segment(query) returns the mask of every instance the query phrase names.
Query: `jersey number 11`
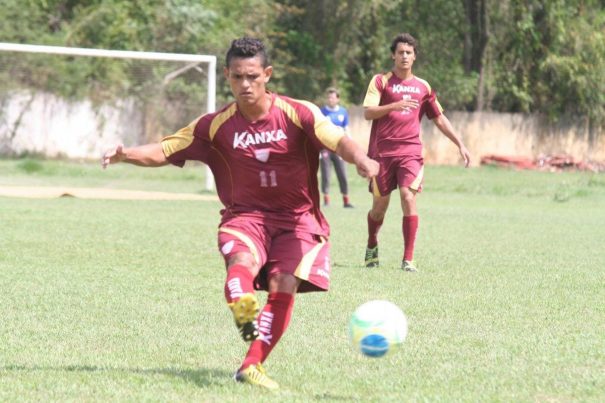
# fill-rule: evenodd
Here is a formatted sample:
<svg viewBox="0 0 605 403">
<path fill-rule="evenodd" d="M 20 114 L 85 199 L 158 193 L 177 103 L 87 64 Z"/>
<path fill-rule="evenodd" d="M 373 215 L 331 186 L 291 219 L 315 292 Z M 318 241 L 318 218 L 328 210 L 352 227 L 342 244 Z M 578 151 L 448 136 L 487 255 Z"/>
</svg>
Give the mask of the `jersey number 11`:
<svg viewBox="0 0 605 403">
<path fill-rule="evenodd" d="M 270 170 L 267 175 L 267 171 L 261 171 L 259 172 L 260 178 L 260 186 L 263 187 L 277 187 L 276 172 L 275 170 Z"/>
</svg>

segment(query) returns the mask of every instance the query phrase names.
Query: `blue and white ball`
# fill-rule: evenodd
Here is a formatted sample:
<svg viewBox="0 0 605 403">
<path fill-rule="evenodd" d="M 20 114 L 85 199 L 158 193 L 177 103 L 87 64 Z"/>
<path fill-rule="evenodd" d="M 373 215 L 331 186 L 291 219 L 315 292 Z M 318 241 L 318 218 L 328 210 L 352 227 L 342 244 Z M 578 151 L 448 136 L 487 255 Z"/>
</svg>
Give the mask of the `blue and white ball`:
<svg viewBox="0 0 605 403">
<path fill-rule="evenodd" d="M 408 329 L 406 316 L 396 305 L 388 301 L 382 300 L 373 300 L 360 305 L 355 311 L 352 316 L 349 323 L 349 337 L 351 342 L 356 350 L 369 357 L 383 357 L 403 342 L 406 338 Z"/>
</svg>

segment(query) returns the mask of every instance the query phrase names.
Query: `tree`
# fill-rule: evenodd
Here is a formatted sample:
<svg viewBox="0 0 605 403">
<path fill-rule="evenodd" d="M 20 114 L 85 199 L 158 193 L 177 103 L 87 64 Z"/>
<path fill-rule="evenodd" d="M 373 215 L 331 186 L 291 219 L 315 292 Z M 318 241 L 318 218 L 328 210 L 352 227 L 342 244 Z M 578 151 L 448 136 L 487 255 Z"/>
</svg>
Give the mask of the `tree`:
<svg viewBox="0 0 605 403">
<path fill-rule="evenodd" d="M 493 47 L 497 61 L 493 81 L 495 92 L 492 104 L 496 110 L 518 112 L 539 112 L 556 121 L 561 116 L 587 116 L 593 124 L 603 125 L 605 121 L 605 68 L 605 12 L 600 2 L 592 0 L 543 1 L 513 0 L 508 6 L 499 8 L 497 18 L 501 28 L 497 38 L 503 38 Z M 507 25 L 503 21 L 513 21 Z"/>
<path fill-rule="evenodd" d="M 409 32 L 419 39 L 419 53 L 414 72 L 429 81 L 447 109 L 542 113 L 554 120 L 563 115 L 586 116 L 595 124 L 605 126 L 605 44 L 605 3 L 601 0 L 434 0 L 429 3 L 416 0 L 281 0 L 139 0 L 131 2 L 115 0 L 4 0 L 0 12 L 0 41 L 99 48 L 224 55 L 232 39 L 246 34 L 267 40 L 276 70 L 271 89 L 297 97 L 319 101 L 327 86 L 339 86 L 344 102 L 361 103 L 371 75 L 391 69 L 390 40 L 399 32 Z M 89 94 L 99 99 L 128 90 L 144 100 L 146 76 L 135 68 L 104 61 L 77 65 L 57 59 L 42 64 L 34 60 L 16 67 L 9 56 L 0 54 L 3 93 L 13 87 L 44 88 L 66 97 L 84 97 L 87 89 L 75 83 L 89 80 Z M 187 84 L 173 91 L 173 100 L 201 95 L 205 90 L 199 76 L 192 75 Z M 218 98 L 219 105 L 231 97 L 219 73 Z M 58 73 L 68 79 L 56 79 Z"/>
<path fill-rule="evenodd" d="M 465 31 L 464 48 L 464 70 L 466 74 L 477 73 L 478 77 L 477 96 L 474 110 L 482 110 L 484 106 L 485 76 L 484 65 L 485 51 L 490 36 L 489 29 L 489 20 L 486 8 L 486 0 L 463 0 L 468 29 Z"/>
</svg>

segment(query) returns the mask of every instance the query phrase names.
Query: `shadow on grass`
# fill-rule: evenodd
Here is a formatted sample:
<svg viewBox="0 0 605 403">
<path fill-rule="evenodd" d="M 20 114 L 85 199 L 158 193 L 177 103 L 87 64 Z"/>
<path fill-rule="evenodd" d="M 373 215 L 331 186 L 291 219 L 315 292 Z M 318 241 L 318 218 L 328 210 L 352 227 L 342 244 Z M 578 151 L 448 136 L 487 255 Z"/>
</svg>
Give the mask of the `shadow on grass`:
<svg viewBox="0 0 605 403">
<path fill-rule="evenodd" d="M 192 369 L 158 368 L 141 369 L 135 368 L 105 367 L 84 365 L 48 366 L 37 366 L 8 365 L 4 366 L 0 366 L 0 376 L 5 372 L 33 372 L 37 371 L 60 372 L 67 372 L 98 373 L 100 374 L 105 373 L 120 372 L 138 375 L 163 375 L 182 379 L 187 382 L 192 383 L 201 388 L 224 385 L 226 381 L 232 379 L 233 373 L 228 371 L 213 369 Z M 358 401 L 358 397 L 354 395 L 339 395 L 328 392 L 313 394 L 313 400 L 342 401 Z"/>
<path fill-rule="evenodd" d="M 233 374 L 224 370 L 208 369 L 191 369 L 159 368 L 141 369 L 133 368 L 105 367 L 82 365 L 74 365 L 51 367 L 53 366 L 34 366 L 8 365 L 0 367 L 0 372 L 7 371 L 22 371 L 26 372 L 33 371 L 79 372 L 88 372 L 92 373 L 97 372 L 101 373 L 106 372 L 125 372 L 134 374 L 149 375 L 164 375 L 182 379 L 188 382 L 193 383 L 199 387 L 204 387 L 223 384 L 225 379 L 231 378 Z"/>
</svg>

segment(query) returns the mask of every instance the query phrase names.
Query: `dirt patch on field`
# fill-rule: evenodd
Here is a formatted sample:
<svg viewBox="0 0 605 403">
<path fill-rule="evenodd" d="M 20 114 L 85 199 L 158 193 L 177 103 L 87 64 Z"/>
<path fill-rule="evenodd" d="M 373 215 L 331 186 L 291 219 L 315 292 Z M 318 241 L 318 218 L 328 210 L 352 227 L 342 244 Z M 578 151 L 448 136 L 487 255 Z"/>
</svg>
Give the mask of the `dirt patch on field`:
<svg viewBox="0 0 605 403">
<path fill-rule="evenodd" d="M 204 195 L 198 194 L 145 191 L 114 189 L 98 188 L 58 187 L 37 187 L 15 186 L 0 186 L 0 197 L 35 198 L 48 198 L 71 197 L 86 199 L 130 200 L 187 200 L 218 201 L 218 197 L 213 194 Z"/>
</svg>

